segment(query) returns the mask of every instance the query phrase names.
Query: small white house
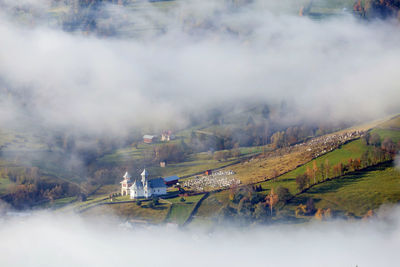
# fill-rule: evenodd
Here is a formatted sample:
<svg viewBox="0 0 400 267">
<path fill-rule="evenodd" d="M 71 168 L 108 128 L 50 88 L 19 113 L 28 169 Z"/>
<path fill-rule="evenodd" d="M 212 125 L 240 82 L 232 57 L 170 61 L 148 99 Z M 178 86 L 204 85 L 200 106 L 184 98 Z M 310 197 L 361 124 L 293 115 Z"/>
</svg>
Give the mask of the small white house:
<svg viewBox="0 0 400 267">
<path fill-rule="evenodd" d="M 164 195 L 167 193 L 167 187 L 163 179 L 162 178 L 158 178 L 150 180 L 148 180 L 148 172 L 144 169 L 142 173 L 141 174 L 141 180 L 135 180 L 129 188 L 130 192 L 130 198 L 132 199 L 139 198 L 143 197 L 148 198 L 153 196 Z"/>
</svg>

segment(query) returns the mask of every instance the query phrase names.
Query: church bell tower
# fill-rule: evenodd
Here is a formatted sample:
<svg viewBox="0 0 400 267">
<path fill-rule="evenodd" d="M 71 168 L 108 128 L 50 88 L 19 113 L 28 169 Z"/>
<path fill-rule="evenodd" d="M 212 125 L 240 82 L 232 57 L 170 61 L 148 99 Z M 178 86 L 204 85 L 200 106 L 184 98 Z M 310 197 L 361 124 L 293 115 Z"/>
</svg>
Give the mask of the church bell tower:
<svg viewBox="0 0 400 267">
<path fill-rule="evenodd" d="M 148 172 L 146 170 L 145 168 L 141 174 L 142 179 L 141 179 L 143 186 L 145 186 L 148 176 Z"/>
</svg>

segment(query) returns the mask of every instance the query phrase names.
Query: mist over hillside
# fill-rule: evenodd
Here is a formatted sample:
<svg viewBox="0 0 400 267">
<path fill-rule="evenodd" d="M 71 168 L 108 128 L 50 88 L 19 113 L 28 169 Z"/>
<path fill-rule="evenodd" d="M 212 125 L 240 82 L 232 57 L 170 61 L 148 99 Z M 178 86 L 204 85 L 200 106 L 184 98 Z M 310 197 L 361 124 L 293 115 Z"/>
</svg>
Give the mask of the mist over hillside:
<svg viewBox="0 0 400 267">
<path fill-rule="evenodd" d="M 261 8 L 262 2 L 255 2 L 233 10 L 216 1 L 176 2 L 176 7 L 164 12 L 145 2 L 140 12 L 116 4 L 97 8 L 113 9 L 114 15 L 123 24 L 131 19 L 140 20 L 132 23 L 137 28 L 146 29 L 157 24 L 163 31 L 140 37 L 130 37 L 120 34 L 118 38 L 107 38 L 67 32 L 60 27 L 49 27 L 40 18 L 31 25 L 18 23 L 19 16 L 10 18 L 6 8 L 1 14 L 1 34 L 3 38 L 0 68 L 0 75 L 2 83 L 1 119 L 4 126 L 26 119 L 46 127 L 116 135 L 127 134 L 134 127 L 149 125 L 160 129 L 171 124 L 180 126 L 189 125 L 191 116 L 215 108 L 220 108 L 229 105 L 240 108 L 250 104 L 265 103 L 273 107 L 287 107 L 278 120 L 290 124 L 306 121 L 361 121 L 399 112 L 399 83 L 396 68 L 400 53 L 397 44 L 399 40 L 398 26 L 390 22 L 377 21 L 365 24 L 348 14 L 321 21 L 317 21 L 283 12 L 278 13 L 268 7 Z M 28 1 L 31 10 L 47 10 L 37 1 Z"/>
<path fill-rule="evenodd" d="M 179 159 L 187 158 L 193 153 L 272 144 L 273 136 L 287 130 L 298 134 L 290 144 L 366 121 L 382 118 L 400 111 L 400 95 L 397 68 L 400 56 L 398 26 L 395 21 L 374 20 L 367 22 L 341 8 L 345 3 L 333 3 L 341 11 L 318 20 L 310 16 L 299 16 L 299 9 L 309 2 L 275 1 L 124 1 L 27 1 L 18 2 L 2 0 L 0 15 L 0 32 L 2 39 L 0 54 L 0 155 L 5 161 L 5 173 L 11 172 L 9 167 L 32 168 L 14 171 L 19 173 L 41 173 L 42 168 L 51 177 L 63 175 L 62 180 L 81 182 L 87 181 L 102 169 L 113 173 L 107 182 L 114 181 L 124 169 L 136 169 L 159 163 L 150 151 L 141 151 L 139 160 L 114 164 L 100 159 L 122 148 L 137 146 L 144 134 L 158 134 L 165 130 L 183 131 Z M 196 137 L 192 129 L 210 128 L 218 138 Z M 320 7 L 334 5 L 320 0 Z"/>
<path fill-rule="evenodd" d="M 0 252 L 0 266 L 174 266 L 178 265 L 203 266 L 396 266 L 400 241 L 399 177 L 400 159 L 400 80 L 399 76 L 400 46 L 397 0 L 328 1 L 198 0 L 177 1 L 93 0 L 0 0 Z M 151 182 L 164 193 L 148 195 Z"/>
</svg>

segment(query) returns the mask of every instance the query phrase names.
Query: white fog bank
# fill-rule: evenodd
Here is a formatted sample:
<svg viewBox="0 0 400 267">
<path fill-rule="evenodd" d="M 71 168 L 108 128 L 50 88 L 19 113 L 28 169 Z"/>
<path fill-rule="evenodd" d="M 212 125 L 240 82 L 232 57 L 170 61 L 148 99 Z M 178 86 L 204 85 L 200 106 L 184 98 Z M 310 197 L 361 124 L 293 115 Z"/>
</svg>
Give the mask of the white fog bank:
<svg viewBox="0 0 400 267">
<path fill-rule="evenodd" d="M 371 267 L 398 266 L 398 249 L 400 245 L 400 208 L 386 210 L 375 219 L 368 221 L 348 221 L 318 222 L 302 225 L 285 225 L 261 226 L 237 229 L 233 228 L 221 228 L 208 231 L 193 228 L 184 230 L 169 226 L 131 227 L 114 219 L 85 220 L 75 215 L 57 215 L 50 213 L 35 213 L 29 216 L 3 219 L 0 223 L 1 250 L 0 266 L 25 266 L 97 266 L 101 267 L 118 266 L 248 266 L 281 266 L 328 267 L 347 266 Z"/>
<path fill-rule="evenodd" d="M 7 89 L 24 96 L 28 109 L 23 111 L 13 98 L 0 99 L 0 122 L 16 121 L 21 112 L 35 118 L 48 126 L 60 126 L 80 129 L 84 131 L 101 131 L 118 133 L 129 127 L 150 123 L 158 125 L 172 121 L 179 125 L 185 124 L 190 113 L 203 113 L 210 107 L 221 107 L 230 103 L 260 102 L 275 105 L 285 102 L 292 112 L 288 115 L 292 121 L 313 120 L 331 121 L 364 120 L 381 117 L 400 112 L 400 81 L 398 73 L 400 58 L 400 32 L 396 23 L 378 21 L 367 23 L 358 21 L 349 14 L 320 21 L 288 14 L 275 14 L 266 9 L 258 9 L 257 5 L 231 12 L 222 9 L 212 1 L 201 3 L 197 1 L 179 8 L 174 12 L 163 14 L 149 6 L 141 13 L 130 13 L 125 10 L 116 10 L 115 15 L 124 23 L 123 18 L 141 18 L 140 25 L 151 26 L 156 20 L 165 25 L 165 32 L 142 39 L 134 38 L 104 38 L 67 32 L 40 24 L 33 27 L 23 27 L 11 20 L 7 13 L 0 12 L 0 87 L 2 80 Z M 179 20 L 177 12 L 186 7 L 191 18 L 200 25 Z"/>
</svg>

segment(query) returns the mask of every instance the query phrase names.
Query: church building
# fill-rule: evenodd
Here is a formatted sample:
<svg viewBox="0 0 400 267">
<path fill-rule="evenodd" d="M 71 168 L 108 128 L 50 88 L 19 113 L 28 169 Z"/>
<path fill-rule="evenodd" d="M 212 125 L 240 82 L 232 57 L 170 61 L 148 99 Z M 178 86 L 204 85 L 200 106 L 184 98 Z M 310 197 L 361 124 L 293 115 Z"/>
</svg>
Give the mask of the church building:
<svg viewBox="0 0 400 267">
<path fill-rule="evenodd" d="M 129 194 L 129 188 L 132 186 L 131 177 L 127 171 L 123 177 L 124 179 L 120 182 L 121 184 L 121 196 L 124 196 Z"/>
<path fill-rule="evenodd" d="M 129 192 L 131 199 L 142 198 L 140 197 L 148 198 L 154 196 L 165 195 L 167 192 L 167 186 L 162 178 L 158 178 L 149 180 L 148 177 L 149 175 L 145 168 L 141 174 L 141 179 L 135 179 L 132 183 L 130 180 L 130 176 L 127 172 L 124 176 L 124 179 L 121 183 L 122 186 L 121 191 L 121 195 L 128 195 L 128 190 L 125 189 L 124 185 L 128 185 Z"/>
</svg>

